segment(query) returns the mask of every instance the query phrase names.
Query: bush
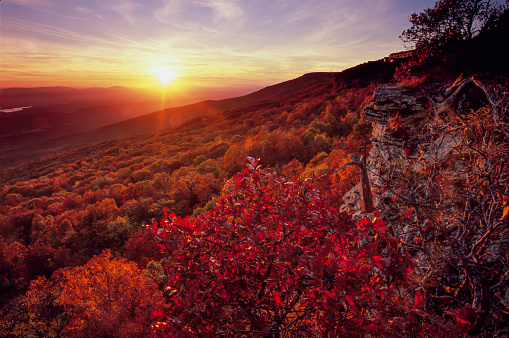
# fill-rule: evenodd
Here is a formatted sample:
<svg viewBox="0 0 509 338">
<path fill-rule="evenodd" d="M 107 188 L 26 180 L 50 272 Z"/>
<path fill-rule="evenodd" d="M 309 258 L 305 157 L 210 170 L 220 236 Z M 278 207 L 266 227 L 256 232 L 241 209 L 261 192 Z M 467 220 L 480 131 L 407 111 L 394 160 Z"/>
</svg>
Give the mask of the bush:
<svg viewBox="0 0 509 338">
<path fill-rule="evenodd" d="M 399 251 L 397 239 L 387 233 L 387 227 L 379 220 L 363 219 L 356 225 L 334 209 L 324 205 L 310 184 L 299 180 L 289 181 L 259 167 L 255 160 L 249 159 L 248 168 L 227 182 L 222 195 L 211 211 L 193 218 L 179 218 L 170 213 L 159 225 L 155 224 L 151 227 L 171 257 L 165 268 L 165 274 L 171 277 L 166 288 L 170 292 L 168 298 L 170 305 L 166 311 L 158 311 L 155 316 L 157 333 L 163 335 L 175 332 L 191 336 L 236 336 L 241 332 L 245 335 L 278 335 L 306 337 L 327 336 L 371 335 L 378 336 L 415 335 L 419 330 L 418 326 L 405 324 L 418 320 L 423 305 L 420 290 L 412 293 L 404 291 L 410 281 L 406 279 L 412 268 L 411 258 Z"/>
</svg>

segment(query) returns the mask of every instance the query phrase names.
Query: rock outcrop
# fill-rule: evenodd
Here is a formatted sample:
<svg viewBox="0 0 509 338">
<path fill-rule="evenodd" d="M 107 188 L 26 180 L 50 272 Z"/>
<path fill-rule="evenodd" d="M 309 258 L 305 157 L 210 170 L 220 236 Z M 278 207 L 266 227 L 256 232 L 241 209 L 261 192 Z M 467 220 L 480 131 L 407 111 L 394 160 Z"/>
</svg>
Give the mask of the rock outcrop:
<svg viewBox="0 0 509 338">
<path fill-rule="evenodd" d="M 385 84 L 377 88 L 370 103 L 363 109 L 363 118 L 373 122 L 372 145 L 367 161 L 367 168 L 374 197 L 374 207 L 385 212 L 395 203 L 384 203 L 398 194 L 400 198 L 414 199 L 411 195 L 416 193 L 410 183 L 411 176 L 424 176 L 426 171 L 439 169 L 450 186 L 445 190 L 454 195 L 454 185 L 463 179 L 459 162 L 454 159 L 461 155 L 460 149 L 464 141 L 460 123 L 454 123 L 455 119 L 459 119 L 466 114 L 486 106 L 494 108 L 495 104 L 482 84 L 472 78 L 460 78 L 448 87 L 438 87 L 404 88 L 396 84 Z M 358 215 L 362 212 L 362 205 L 359 201 L 362 191 L 359 184 L 343 197 L 345 203 L 341 209 L 353 211 Z"/>
<path fill-rule="evenodd" d="M 428 102 L 425 92 L 421 90 L 409 89 L 403 88 L 396 84 L 383 84 L 375 92 L 371 102 L 364 108 L 363 115 L 364 118 L 373 122 L 381 124 L 387 124 L 389 117 L 398 114 L 402 116 L 412 115 L 425 109 Z"/>
<path fill-rule="evenodd" d="M 504 306 L 509 306 L 509 273 L 498 267 L 507 266 L 507 239 L 509 235 L 509 95 L 504 91 L 502 96 L 491 95 L 484 85 L 472 78 L 460 78 L 448 87 L 408 89 L 393 84 L 380 86 L 364 110 L 363 117 L 373 122 L 372 145 L 365 165 L 373 195 L 373 203 L 401 249 L 412 256 L 417 265 L 411 277 L 431 297 L 453 300 L 466 299 L 474 310 L 486 320 L 486 299 L 491 297 Z M 354 219 L 366 215 L 361 204 L 363 188 L 359 184 L 345 195 L 342 211 L 352 212 Z M 490 271 L 498 268 L 496 278 L 491 275 L 482 275 L 478 271 Z"/>
</svg>

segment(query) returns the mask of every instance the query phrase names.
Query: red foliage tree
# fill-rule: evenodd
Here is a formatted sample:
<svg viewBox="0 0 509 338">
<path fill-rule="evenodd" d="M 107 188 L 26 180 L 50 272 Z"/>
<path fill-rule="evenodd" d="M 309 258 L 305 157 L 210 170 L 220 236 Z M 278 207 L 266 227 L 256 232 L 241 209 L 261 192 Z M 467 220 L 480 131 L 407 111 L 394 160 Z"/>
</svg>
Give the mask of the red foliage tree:
<svg viewBox="0 0 509 338">
<path fill-rule="evenodd" d="M 169 281 L 168 285 L 170 306 L 168 312 L 159 311 L 154 314 L 156 333 L 161 336 L 198 336 L 202 337 L 221 336 L 313 337 L 320 336 L 361 336 L 367 333 L 375 336 L 414 335 L 420 330 L 414 324 L 420 317 L 422 302 L 420 293 L 407 289 L 412 263 L 409 257 L 399 251 L 397 241 L 386 232 L 387 228 L 380 219 L 364 219 L 356 224 L 321 201 L 309 182 L 287 180 L 259 167 L 257 161 L 249 159 L 248 167 L 227 183 L 213 210 L 194 218 L 179 218 L 171 213 L 159 226 L 155 221 L 152 227 L 170 257 L 165 268 Z"/>
<path fill-rule="evenodd" d="M 400 38 L 410 47 L 415 48 L 414 58 L 416 63 L 453 61 L 451 54 L 457 53 L 461 44 L 472 40 L 484 30 L 492 29 L 496 21 L 507 8 L 509 3 L 505 1 L 477 0 L 438 0 L 433 8 L 429 8 L 420 13 L 413 13 L 410 17 L 412 27 L 404 31 Z"/>
<path fill-rule="evenodd" d="M 158 244 L 153 232 L 149 231 L 145 229 L 142 229 L 132 233 L 126 243 L 125 248 L 125 252 L 124 257 L 130 261 L 136 262 L 140 268 L 145 268 L 150 261 L 153 260 L 158 261 L 164 257 L 164 255 L 160 250 L 157 244 Z"/>
<path fill-rule="evenodd" d="M 4 302 L 6 298 L 9 298 L 13 292 L 21 290 L 28 286 L 28 282 L 27 282 L 30 272 L 27 267 L 26 261 L 27 251 L 26 247 L 18 242 L 8 243 L 5 239 L 0 236 L 0 302 Z"/>
</svg>

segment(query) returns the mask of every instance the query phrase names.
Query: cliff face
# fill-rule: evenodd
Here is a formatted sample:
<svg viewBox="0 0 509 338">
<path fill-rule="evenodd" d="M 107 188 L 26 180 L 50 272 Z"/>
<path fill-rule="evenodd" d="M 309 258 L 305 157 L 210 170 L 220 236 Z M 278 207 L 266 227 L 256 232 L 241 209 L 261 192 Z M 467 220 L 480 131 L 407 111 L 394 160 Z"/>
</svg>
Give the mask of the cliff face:
<svg viewBox="0 0 509 338">
<path fill-rule="evenodd" d="M 386 125 L 390 117 L 394 117 L 397 113 L 403 116 L 413 115 L 423 110 L 426 106 L 428 100 L 425 92 L 420 89 L 406 89 L 394 84 L 383 84 L 375 92 L 371 102 L 364 108 L 363 117 L 373 122 Z"/>
</svg>

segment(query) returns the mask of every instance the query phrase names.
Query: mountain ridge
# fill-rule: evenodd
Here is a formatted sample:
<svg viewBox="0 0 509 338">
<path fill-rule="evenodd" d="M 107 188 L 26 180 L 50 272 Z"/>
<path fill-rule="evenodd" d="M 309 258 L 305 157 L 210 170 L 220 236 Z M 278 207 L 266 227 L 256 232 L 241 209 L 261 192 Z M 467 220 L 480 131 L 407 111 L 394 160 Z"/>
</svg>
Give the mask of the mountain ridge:
<svg viewBox="0 0 509 338">
<path fill-rule="evenodd" d="M 57 152 L 69 150 L 102 142 L 158 131 L 183 123 L 197 117 L 219 113 L 229 110 L 265 101 L 269 101 L 282 96 L 308 89 L 320 84 L 331 82 L 340 73 L 325 73 L 309 73 L 296 78 L 263 88 L 252 93 L 237 97 L 218 100 L 206 100 L 178 107 L 167 108 L 104 126 L 94 130 L 47 139 L 40 142 L 34 142 L 20 147 L 4 145 L 5 150 L 0 155 L 0 169 L 12 167 L 32 159 L 39 158 L 53 154 Z"/>
</svg>

